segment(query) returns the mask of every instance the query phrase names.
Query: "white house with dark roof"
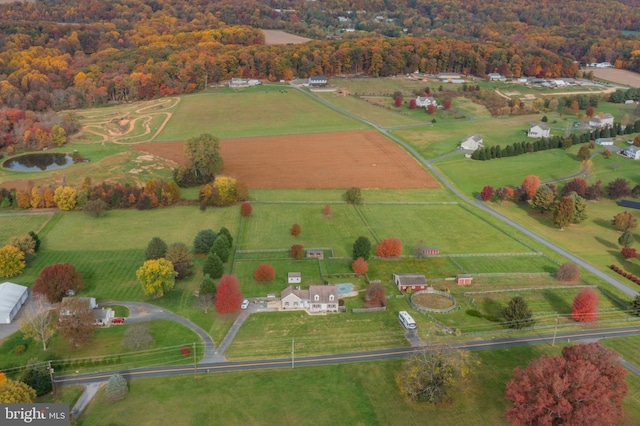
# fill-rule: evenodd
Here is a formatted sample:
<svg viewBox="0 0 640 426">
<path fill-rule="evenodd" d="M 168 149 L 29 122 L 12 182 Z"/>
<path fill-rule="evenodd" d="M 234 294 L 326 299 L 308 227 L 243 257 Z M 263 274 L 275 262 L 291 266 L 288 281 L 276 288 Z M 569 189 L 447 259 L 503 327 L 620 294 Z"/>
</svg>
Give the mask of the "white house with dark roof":
<svg viewBox="0 0 640 426">
<path fill-rule="evenodd" d="M 589 126 L 593 128 L 612 127 L 614 123 L 614 118 L 612 114 L 608 113 L 603 114 L 594 116 L 589 119 Z"/>
<path fill-rule="evenodd" d="M 437 106 L 438 105 L 436 100 L 432 97 L 420 97 L 420 96 L 416 98 L 416 107 L 424 108 L 428 108 L 430 105 Z"/>
<path fill-rule="evenodd" d="M 28 287 L 8 282 L 0 284 L 0 324 L 11 324 L 13 320 L 21 308 L 28 298 L 29 294 L 29 290 Z"/>
<path fill-rule="evenodd" d="M 309 86 L 312 87 L 323 87 L 327 85 L 328 83 L 327 77 L 323 76 L 312 76 L 310 77 L 309 78 Z"/>
<path fill-rule="evenodd" d="M 281 310 L 305 310 L 311 313 L 317 313 L 338 312 L 338 291 L 336 286 L 332 285 L 311 285 L 309 289 L 303 290 L 289 286 L 281 292 Z"/>
<path fill-rule="evenodd" d="M 531 124 L 527 134 L 528 137 L 533 138 L 548 138 L 550 135 L 550 127 L 542 123 L 537 124 Z"/>
<path fill-rule="evenodd" d="M 474 151 L 483 146 L 483 137 L 478 134 L 467 136 L 461 143 L 460 148 L 463 150 Z"/>
<path fill-rule="evenodd" d="M 410 289 L 412 291 L 424 290 L 428 288 L 426 277 L 422 274 L 415 273 L 405 274 L 399 274 L 393 273 L 393 280 L 396 285 L 401 292 L 404 292 Z"/>
<path fill-rule="evenodd" d="M 626 148 L 622 151 L 624 155 L 635 160 L 639 160 L 640 158 L 640 147 L 634 146 L 630 146 Z"/>
<path fill-rule="evenodd" d="M 288 275 L 288 284 L 296 284 L 301 283 L 301 273 L 299 272 L 289 272 Z"/>
</svg>

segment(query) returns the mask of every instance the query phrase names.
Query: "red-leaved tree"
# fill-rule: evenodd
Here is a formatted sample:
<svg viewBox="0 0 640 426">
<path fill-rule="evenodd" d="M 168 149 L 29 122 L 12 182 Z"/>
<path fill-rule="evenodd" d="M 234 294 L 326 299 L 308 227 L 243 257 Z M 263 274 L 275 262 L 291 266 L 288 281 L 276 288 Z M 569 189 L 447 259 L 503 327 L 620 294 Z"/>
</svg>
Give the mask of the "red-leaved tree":
<svg viewBox="0 0 640 426">
<path fill-rule="evenodd" d="M 291 246 L 290 251 L 290 257 L 298 260 L 303 258 L 304 256 L 304 249 L 303 245 L 295 244 Z"/>
<path fill-rule="evenodd" d="M 250 216 L 252 212 L 252 205 L 248 202 L 242 202 L 240 210 L 241 216 L 246 217 Z"/>
<path fill-rule="evenodd" d="M 32 288 L 33 292 L 45 295 L 50 303 L 56 303 L 61 301 L 68 291 L 76 293 L 85 288 L 82 279 L 82 275 L 76 271 L 75 267 L 69 263 L 60 263 L 44 267 L 40 273 L 39 277 L 36 279 Z"/>
<path fill-rule="evenodd" d="M 538 176 L 534 175 L 529 175 L 523 180 L 522 187 L 526 193 L 527 199 L 531 199 L 538 189 L 540 185 L 540 180 Z"/>
<path fill-rule="evenodd" d="M 417 105 L 416 104 L 416 99 L 411 99 L 409 103 L 409 109 L 415 109 Z"/>
<path fill-rule="evenodd" d="M 433 115 L 434 114 L 436 110 L 436 106 L 432 104 L 431 104 L 427 106 L 427 112 L 431 115 Z"/>
<path fill-rule="evenodd" d="M 218 313 L 223 314 L 235 312 L 239 310 L 243 299 L 243 295 L 240 289 L 240 283 L 235 275 L 227 274 L 222 277 L 217 286 L 215 307 Z"/>
<path fill-rule="evenodd" d="M 638 255 L 636 249 L 631 247 L 624 247 L 621 251 L 622 256 L 626 259 L 633 259 L 637 257 Z"/>
<path fill-rule="evenodd" d="M 254 273 L 254 279 L 259 282 L 267 282 L 275 280 L 275 270 L 272 265 L 268 264 L 260 264 L 256 269 Z"/>
<path fill-rule="evenodd" d="M 394 257 L 402 255 L 402 242 L 397 238 L 393 237 L 391 238 L 380 241 L 376 247 L 375 254 L 380 257 Z"/>
<path fill-rule="evenodd" d="M 365 307 L 379 307 L 386 306 L 386 292 L 385 288 L 381 283 L 377 282 L 372 282 L 369 286 L 366 291 L 365 298 Z"/>
<path fill-rule="evenodd" d="M 482 200 L 485 201 L 489 201 L 493 198 L 494 192 L 494 188 L 491 186 L 485 186 L 482 191 L 480 195 Z"/>
<path fill-rule="evenodd" d="M 443 108 L 446 112 L 447 111 L 451 108 L 452 100 L 450 99 L 446 99 L 443 104 Z"/>
<path fill-rule="evenodd" d="M 396 96 L 395 99 L 395 105 L 396 107 L 400 107 L 402 104 L 402 97 L 400 96 Z"/>
<path fill-rule="evenodd" d="M 507 409 L 507 418 L 515 424 L 544 425 L 617 425 L 624 416 L 621 404 L 629 389 L 625 381 L 626 371 L 619 361 L 616 353 L 597 343 L 589 343 L 564 348 L 560 357 L 542 356 L 530 362 L 526 368 L 518 367 L 514 370 L 513 379 L 507 384 L 506 399 L 512 402 L 513 406 Z"/>
<path fill-rule="evenodd" d="M 331 217 L 332 215 L 332 210 L 331 205 L 327 204 L 323 209 L 323 213 L 324 217 Z"/>
<path fill-rule="evenodd" d="M 296 224 L 293 224 L 290 230 L 290 234 L 293 236 L 297 237 L 301 232 L 301 228 L 299 224 L 295 223 Z"/>
<path fill-rule="evenodd" d="M 598 312 L 598 306 L 599 296 L 597 292 L 592 288 L 587 287 L 580 291 L 574 299 L 572 307 L 572 318 L 579 322 L 591 322 L 597 320 Z"/>
<path fill-rule="evenodd" d="M 367 262 L 364 258 L 360 257 L 359 257 L 353 262 L 352 267 L 353 272 L 357 273 L 358 274 L 364 274 L 368 272 L 368 266 Z"/>
</svg>

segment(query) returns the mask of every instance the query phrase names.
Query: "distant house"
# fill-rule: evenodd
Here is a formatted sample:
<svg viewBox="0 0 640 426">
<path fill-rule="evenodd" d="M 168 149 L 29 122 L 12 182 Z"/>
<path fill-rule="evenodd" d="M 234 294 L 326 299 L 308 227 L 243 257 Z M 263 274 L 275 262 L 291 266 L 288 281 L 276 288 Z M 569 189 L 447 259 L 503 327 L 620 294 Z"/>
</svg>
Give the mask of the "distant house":
<svg viewBox="0 0 640 426">
<path fill-rule="evenodd" d="M 472 281 L 472 276 L 469 274 L 457 274 L 456 279 L 457 284 L 461 286 L 471 285 Z"/>
<path fill-rule="evenodd" d="M 589 120 L 589 126 L 593 128 L 612 127 L 614 123 L 614 118 L 612 114 L 608 113 L 604 113 L 604 114 L 591 117 Z"/>
<path fill-rule="evenodd" d="M 640 158 L 640 147 L 634 146 L 629 146 L 622 151 L 623 155 L 624 155 L 635 160 L 639 160 Z"/>
<path fill-rule="evenodd" d="M 306 257 L 309 258 L 316 258 L 322 260 L 324 257 L 324 251 L 320 249 L 307 249 L 306 252 Z"/>
<path fill-rule="evenodd" d="M 303 290 L 290 286 L 283 290 L 281 294 L 281 309 L 286 310 L 304 309 L 311 313 L 317 313 L 338 312 L 338 294 L 337 287 L 333 285 L 313 285 L 307 290 Z"/>
<path fill-rule="evenodd" d="M 614 142 L 613 138 L 597 138 L 595 141 L 596 146 L 597 145 L 604 146 L 611 146 L 615 143 Z"/>
<path fill-rule="evenodd" d="M 548 138 L 550 135 L 550 127 L 544 124 L 540 123 L 541 124 L 531 124 L 527 134 L 528 137 L 535 138 Z"/>
<path fill-rule="evenodd" d="M 324 76 L 312 76 L 310 77 L 309 78 L 309 86 L 312 87 L 323 87 L 327 85 L 328 83 L 327 78 Z"/>
<path fill-rule="evenodd" d="M 506 77 L 505 77 L 498 73 L 488 73 L 489 81 L 505 81 L 507 80 Z"/>
<path fill-rule="evenodd" d="M 423 256 L 421 257 L 432 255 L 438 255 L 439 253 L 439 249 L 435 247 L 419 247 L 417 251 L 418 256 Z"/>
<path fill-rule="evenodd" d="M 461 143 L 460 148 L 463 150 L 474 151 L 483 146 L 483 138 L 478 134 L 466 137 Z"/>
<path fill-rule="evenodd" d="M 301 273 L 299 272 L 289 272 L 288 275 L 288 284 L 296 284 L 301 283 Z"/>
<path fill-rule="evenodd" d="M 240 88 L 256 86 L 263 84 L 258 80 L 254 79 L 238 78 L 232 78 L 230 82 L 229 83 L 229 87 L 232 88 Z"/>
<path fill-rule="evenodd" d="M 0 324 L 10 324 L 18 313 L 21 308 L 28 298 L 29 294 L 29 288 L 25 286 L 20 285 L 9 282 L 0 284 Z"/>
<path fill-rule="evenodd" d="M 417 97 L 416 100 L 416 107 L 426 108 L 431 105 L 436 106 L 438 105 L 436 100 L 432 97 Z"/>
<path fill-rule="evenodd" d="M 393 274 L 393 279 L 398 288 L 402 293 L 410 289 L 411 291 L 424 290 L 428 288 L 426 277 L 422 274 Z"/>
</svg>

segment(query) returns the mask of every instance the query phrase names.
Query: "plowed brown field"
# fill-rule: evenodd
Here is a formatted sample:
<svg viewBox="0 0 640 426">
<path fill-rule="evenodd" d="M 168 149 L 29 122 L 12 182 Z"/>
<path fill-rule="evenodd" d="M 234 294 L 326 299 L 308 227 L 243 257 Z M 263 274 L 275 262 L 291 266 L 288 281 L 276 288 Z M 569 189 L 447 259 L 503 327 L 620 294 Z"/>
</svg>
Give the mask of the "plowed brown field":
<svg viewBox="0 0 640 426">
<path fill-rule="evenodd" d="M 353 187 L 394 189 L 439 188 L 439 183 L 411 156 L 399 146 L 375 131 L 344 132 L 278 136 L 220 140 L 220 152 L 225 162 L 222 174 L 235 177 L 243 182 L 250 188 L 289 189 L 332 189 Z M 186 164 L 182 142 L 155 142 L 135 145 L 134 149 Z"/>
</svg>

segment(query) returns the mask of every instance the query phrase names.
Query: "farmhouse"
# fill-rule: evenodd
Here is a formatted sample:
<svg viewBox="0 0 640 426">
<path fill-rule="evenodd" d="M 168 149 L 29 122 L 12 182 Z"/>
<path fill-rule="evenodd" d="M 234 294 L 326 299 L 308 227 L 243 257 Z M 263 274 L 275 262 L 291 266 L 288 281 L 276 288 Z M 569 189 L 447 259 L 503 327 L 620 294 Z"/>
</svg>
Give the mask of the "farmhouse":
<svg viewBox="0 0 640 426">
<path fill-rule="evenodd" d="M 635 160 L 639 160 L 640 158 L 640 147 L 634 146 L 629 146 L 622 151 L 623 155 L 624 155 Z"/>
<path fill-rule="evenodd" d="M 550 134 L 550 127 L 544 124 L 540 123 L 541 124 L 531 124 L 527 134 L 528 137 L 535 138 L 548 138 Z"/>
<path fill-rule="evenodd" d="M 10 324 L 26 301 L 29 295 L 29 289 L 27 287 L 9 282 L 6 282 L 0 285 L 0 324 Z"/>
<path fill-rule="evenodd" d="M 428 288 L 426 277 L 422 274 L 395 274 L 394 272 L 393 277 L 394 283 L 397 285 L 398 289 L 402 292 L 409 290 L 411 291 L 424 290 Z"/>
<path fill-rule="evenodd" d="M 430 105 L 437 106 L 437 101 L 432 97 L 417 97 L 416 100 L 416 107 L 420 107 L 425 108 L 429 107 Z"/>
<path fill-rule="evenodd" d="M 473 151 L 481 147 L 483 147 L 483 141 L 482 137 L 478 134 L 474 134 L 476 135 L 469 136 L 467 137 L 461 142 L 460 149 L 464 150 Z"/>
<path fill-rule="evenodd" d="M 63 316 L 72 315 L 76 312 L 70 311 L 72 310 L 64 307 L 69 303 L 70 300 L 74 299 L 82 301 L 88 301 L 89 305 L 92 309 L 92 313 L 95 319 L 95 325 L 101 326 L 108 325 L 114 315 L 112 308 L 99 307 L 97 303 L 95 298 L 83 297 L 78 298 L 72 297 L 64 297 L 61 302 L 60 315 Z"/>
<path fill-rule="evenodd" d="M 309 86 L 312 87 L 325 87 L 328 83 L 327 78 L 324 76 L 313 76 L 309 77 Z"/>
<path fill-rule="evenodd" d="M 310 313 L 317 313 L 338 312 L 338 294 L 337 287 L 333 285 L 311 285 L 308 290 L 303 290 L 289 286 L 281 292 L 281 309 L 285 310 L 300 309 L 306 310 Z"/>
<path fill-rule="evenodd" d="M 324 251 L 320 249 L 307 249 L 306 252 L 306 257 L 309 258 L 316 258 L 322 260 L 324 257 Z"/>
<path fill-rule="evenodd" d="M 288 275 L 288 284 L 296 284 L 301 283 L 301 273 L 299 272 L 289 272 Z"/>
<path fill-rule="evenodd" d="M 609 113 L 605 113 L 598 116 L 590 117 L 588 125 L 593 128 L 609 127 L 613 126 L 614 120 L 613 115 Z"/>
<path fill-rule="evenodd" d="M 488 73 L 489 81 L 505 81 L 507 80 L 506 77 L 505 77 L 498 73 Z"/>
<path fill-rule="evenodd" d="M 459 79 L 461 78 L 461 74 L 460 73 L 444 72 L 443 73 L 439 73 L 437 77 L 442 80 L 446 80 Z"/>
<path fill-rule="evenodd" d="M 614 144 L 614 142 L 613 138 L 598 138 L 595 140 L 595 144 L 603 146 L 610 146 Z"/>
</svg>

